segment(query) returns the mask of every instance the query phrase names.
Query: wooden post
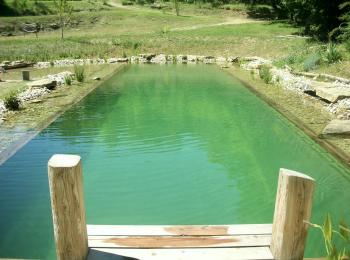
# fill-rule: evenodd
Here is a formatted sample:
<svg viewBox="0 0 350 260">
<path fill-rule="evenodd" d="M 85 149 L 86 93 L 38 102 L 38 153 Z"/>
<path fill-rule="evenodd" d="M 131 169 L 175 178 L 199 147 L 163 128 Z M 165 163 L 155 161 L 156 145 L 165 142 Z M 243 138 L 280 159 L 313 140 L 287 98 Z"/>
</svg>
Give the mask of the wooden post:
<svg viewBox="0 0 350 260">
<path fill-rule="evenodd" d="M 25 81 L 29 81 L 30 79 L 30 71 L 24 70 L 22 72 L 22 80 Z"/>
<path fill-rule="evenodd" d="M 306 175 L 293 171 L 285 169 L 280 169 L 274 216 L 272 230 L 271 251 L 275 259 L 292 260 L 303 260 L 308 225 L 303 221 L 309 221 L 310 219 L 312 207 L 312 201 L 314 186 L 314 179 Z"/>
<path fill-rule="evenodd" d="M 72 155 L 53 155 L 48 163 L 48 172 L 54 230 L 56 249 L 58 260 L 85 260 L 88 253 L 88 242 L 85 215 L 85 210 L 83 194 L 83 186 L 81 160 L 80 156 Z"/>
</svg>

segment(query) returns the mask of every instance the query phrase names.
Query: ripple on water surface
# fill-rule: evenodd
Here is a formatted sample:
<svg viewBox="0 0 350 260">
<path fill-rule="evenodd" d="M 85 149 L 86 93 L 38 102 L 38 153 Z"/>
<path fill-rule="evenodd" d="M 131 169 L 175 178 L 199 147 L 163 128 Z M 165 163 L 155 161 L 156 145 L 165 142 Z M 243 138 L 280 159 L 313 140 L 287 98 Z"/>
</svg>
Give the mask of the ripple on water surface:
<svg viewBox="0 0 350 260">
<path fill-rule="evenodd" d="M 180 65 L 158 66 L 135 65 L 107 81 L 78 104 L 69 110 L 26 145 L 0 167 L 0 257 L 55 259 L 47 174 L 47 161 L 53 153 L 69 153 L 82 155 L 83 160 L 85 197 L 88 223 L 95 224 L 214 224 L 271 223 L 279 168 L 287 168 L 303 172 L 315 178 L 317 182 L 313 213 L 313 222 L 322 223 L 325 212 L 331 212 L 336 219 L 349 212 L 349 172 L 304 134 L 251 93 L 239 82 L 216 67 L 203 65 L 193 66 Z M 317 256 L 322 254 L 322 241 L 319 234 L 314 231 L 310 235 L 307 247 L 307 256 Z"/>
</svg>

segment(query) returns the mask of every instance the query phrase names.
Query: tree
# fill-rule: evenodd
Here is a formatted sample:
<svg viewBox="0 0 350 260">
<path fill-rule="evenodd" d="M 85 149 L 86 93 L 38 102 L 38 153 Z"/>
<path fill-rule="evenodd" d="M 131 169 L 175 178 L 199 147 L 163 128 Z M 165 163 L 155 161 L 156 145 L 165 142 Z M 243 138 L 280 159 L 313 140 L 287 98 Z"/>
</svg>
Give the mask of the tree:
<svg viewBox="0 0 350 260">
<path fill-rule="evenodd" d="M 61 38 L 63 41 L 64 37 L 64 29 L 65 25 L 69 22 L 71 16 L 72 10 L 72 6 L 70 5 L 69 4 L 67 0 L 55 0 L 55 5 L 57 13 L 59 16 L 61 31 Z"/>
<path fill-rule="evenodd" d="M 180 8 L 179 4 L 180 6 L 179 0 L 174 0 L 174 5 L 177 17 L 178 16 L 180 15 Z"/>
</svg>

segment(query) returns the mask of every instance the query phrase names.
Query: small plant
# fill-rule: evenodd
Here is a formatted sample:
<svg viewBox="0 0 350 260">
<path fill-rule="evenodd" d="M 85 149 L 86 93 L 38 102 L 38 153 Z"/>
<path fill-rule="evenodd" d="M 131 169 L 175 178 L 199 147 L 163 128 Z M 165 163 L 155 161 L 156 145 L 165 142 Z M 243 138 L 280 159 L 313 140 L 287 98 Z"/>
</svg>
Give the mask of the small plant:
<svg viewBox="0 0 350 260">
<path fill-rule="evenodd" d="M 64 79 L 65 86 L 66 85 L 70 86 L 72 84 L 72 80 L 71 76 L 65 76 Z"/>
<path fill-rule="evenodd" d="M 307 57 L 304 62 L 303 67 L 304 71 L 309 71 L 314 69 L 318 67 L 321 63 L 321 55 L 318 53 L 313 53 L 308 56 Z"/>
<path fill-rule="evenodd" d="M 261 79 L 263 79 L 266 84 L 267 84 L 271 83 L 272 79 L 272 75 L 270 71 L 270 67 L 266 65 L 263 65 L 259 67 L 259 75 Z"/>
<path fill-rule="evenodd" d="M 20 106 L 20 100 L 18 99 L 17 92 L 10 92 L 4 99 L 4 103 L 5 107 L 9 110 L 18 110 Z"/>
<path fill-rule="evenodd" d="M 85 78 L 85 67 L 83 66 L 74 66 L 74 73 L 75 77 L 78 82 L 84 82 Z"/>
<path fill-rule="evenodd" d="M 329 214 L 327 214 L 323 225 L 320 225 L 309 223 L 308 224 L 313 227 L 320 229 L 322 233 L 325 245 L 327 255 L 327 259 L 332 260 L 346 260 L 350 259 L 350 230 L 344 221 L 340 221 L 339 227 L 338 225 L 339 230 L 333 230 L 331 218 Z M 337 242 L 339 243 L 335 243 L 335 238 L 334 234 L 338 236 L 342 240 Z"/>
<path fill-rule="evenodd" d="M 341 54 L 338 50 L 335 44 L 331 42 L 330 44 L 329 42 L 326 52 L 326 61 L 329 65 L 330 64 L 340 61 L 342 59 L 342 55 Z"/>
</svg>

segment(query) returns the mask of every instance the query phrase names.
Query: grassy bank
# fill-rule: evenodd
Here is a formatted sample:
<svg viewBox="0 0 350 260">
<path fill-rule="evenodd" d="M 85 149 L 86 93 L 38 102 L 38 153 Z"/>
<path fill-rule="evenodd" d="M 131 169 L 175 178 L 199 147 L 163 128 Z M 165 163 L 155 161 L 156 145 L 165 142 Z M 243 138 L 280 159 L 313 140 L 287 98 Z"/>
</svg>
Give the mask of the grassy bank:
<svg viewBox="0 0 350 260">
<path fill-rule="evenodd" d="M 70 87 L 65 85 L 58 87 L 49 94 L 40 98 L 40 102 L 29 102 L 22 106 L 19 111 L 11 111 L 6 114 L 6 120 L 2 125 L 3 128 L 11 128 L 17 125 L 23 126 L 28 129 L 39 129 L 48 122 L 52 118 L 81 99 L 93 90 L 100 82 L 92 79 L 95 77 L 99 77 L 104 80 L 122 67 L 122 65 L 117 64 L 113 65 L 106 65 L 86 66 L 86 81 L 83 83 L 74 82 Z M 66 68 L 54 68 L 38 70 L 33 70 L 30 76 L 39 78 L 49 74 L 57 73 L 63 71 L 73 71 L 73 67 L 68 67 Z M 15 71 L 6 76 L 11 79 L 17 79 L 21 76 L 19 71 Z M 7 88 L 6 83 L 0 83 L 3 90 Z"/>
<path fill-rule="evenodd" d="M 172 6 L 172 2 L 164 2 L 165 8 L 161 10 L 153 9 L 148 5 L 143 6 L 137 5 L 123 6 L 120 1 L 115 0 L 107 4 L 105 9 L 91 11 L 85 1 L 73 1 L 76 6 L 81 2 L 82 11 L 73 13 L 65 31 L 65 39 L 61 41 L 59 30 L 50 29 L 51 23 L 57 23 L 59 18 L 55 15 L 12 17 L 0 17 L 1 28 L 11 28 L 16 36 L 6 37 L 0 37 L 0 60 L 14 60 L 23 59 L 29 61 L 48 61 L 57 59 L 98 57 L 103 58 L 129 56 L 142 53 L 190 54 L 224 56 L 259 56 L 273 60 L 280 66 L 288 65 L 298 70 L 326 72 L 345 77 L 350 77 L 350 52 L 342 45 L 337 46 L 342 60 L 334 63 L 328 63 L 315 59 L 318 53 L 325 51 L 326 43 L 312 41 L 308 38 L 299 36 L 300 29 L 282 21 L 256 20 L 251 17 L 257 17 L 244 5 L 230 5 L 212 9 L 209 5 L 181 4 L 180 16 L 176 16 Z M 38 38 L 33 34 L 23 34 L 20 30 L 24 22 L 36 22 L 42 25 L 43 30 L 38 34 Z"/>
</svg>

